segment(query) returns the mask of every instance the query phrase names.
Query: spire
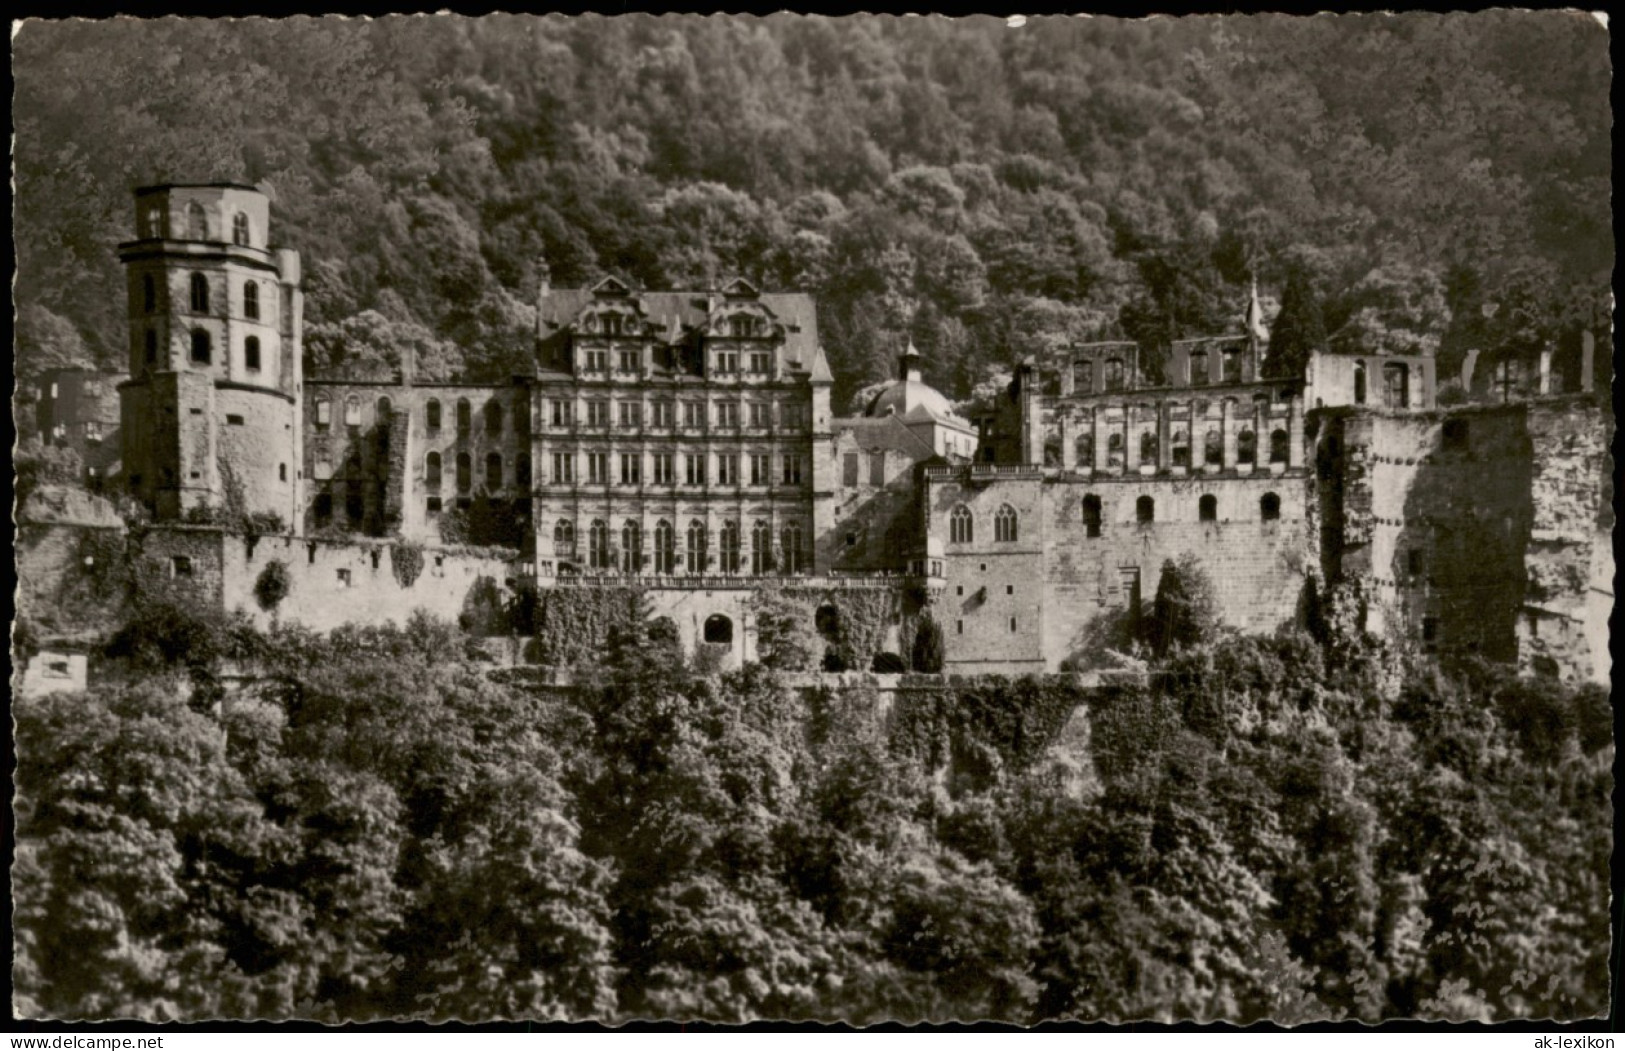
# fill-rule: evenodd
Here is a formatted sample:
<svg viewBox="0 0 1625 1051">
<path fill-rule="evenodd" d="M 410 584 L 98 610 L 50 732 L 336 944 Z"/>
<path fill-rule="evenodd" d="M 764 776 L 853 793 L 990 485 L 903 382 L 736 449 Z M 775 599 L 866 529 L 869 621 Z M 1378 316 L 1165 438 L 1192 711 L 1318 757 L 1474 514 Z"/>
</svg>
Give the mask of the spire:
<svg viewBox="0 0 1625 1051">
<path fill-rule="evenodd" d="M 833 376 L 827 361 L 822 344 L 816 348 L 809 378 L 810 383 L 817 385 L 828 385 L 833 383 Z"/>
<path fill-rule="evenodd" d="M 908 341 L 904 352 L 900 359 L 900 375 L 902 380 L 906 381 L 921 382 L 922 378 L 920 366 L 922 357 L 910 337 Z"/>
<path fill-rule="evenodd" d="M 1260 350 L 1268 342 L 1269 332 L 1264 322 L 1262 309 L 1259 299 L 1255 274 L 1251 280 L 1250 295 L 1245 314 L 1244 325 L 1248 337 Z"/>
</svg>

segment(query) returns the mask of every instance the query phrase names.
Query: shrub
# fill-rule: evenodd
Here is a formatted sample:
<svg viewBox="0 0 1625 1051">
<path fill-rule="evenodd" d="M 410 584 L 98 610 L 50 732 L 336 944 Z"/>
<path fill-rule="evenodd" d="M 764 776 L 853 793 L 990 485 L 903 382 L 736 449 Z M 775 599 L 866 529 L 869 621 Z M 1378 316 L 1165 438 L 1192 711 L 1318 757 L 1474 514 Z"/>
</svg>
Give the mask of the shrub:
<svg viewBox="0 0 1625 1051">
<path fill-rule="evenodd" d="M 262 609 L 272 611 L 286 598 L 291 589 L 291 581 L 286 564 L 279 560 L 273 560 L 264 567 L 258 577 L 254 586 L 255 597 Z"/>
<path fill-rule="evenodd" d="M 410 588 L 420 576 L 424 567 L 424 556 L 421 548 L 415 545 L 398 542 L 390 547 L 390 558 L 393 575 L 402 588 Z"/>
<path fill-rule="evenodd" d="M 1212 637 L 1219 624 L 1215 589 L 1211 579 L 1193 555 L 1185 554 L 1177 561 L 1164 561 L 1151 615 L 1142 626 L 1145 641 L 1158 656 L 1165 655 L 1171 648 L 1196 646 Z"/>
<path fill-rule="evenodd" d="M 924 673 L 941 673 L 944 657 L 944 642 L 942 629 L 933 617 L 925 616 L 919 620 L 911 653 L 912 671 Z"/>
</svg>

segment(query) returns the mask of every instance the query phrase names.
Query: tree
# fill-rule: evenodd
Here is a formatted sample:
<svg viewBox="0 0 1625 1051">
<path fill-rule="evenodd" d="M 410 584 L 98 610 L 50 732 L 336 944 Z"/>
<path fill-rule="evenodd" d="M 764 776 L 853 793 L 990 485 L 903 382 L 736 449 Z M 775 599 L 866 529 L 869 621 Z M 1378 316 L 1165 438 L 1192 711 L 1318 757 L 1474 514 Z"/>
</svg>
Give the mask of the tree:
<svg viewBox="0 0 1625 1051">
<path fill-rule="evenodd" d="M 934 674 L 941 672 L 944 658 L 944 642 L 942 628 L 935 618 L 926 613 L 919 621 L 913 642 L 911 653 L 911 668 L 917 672 Z"/>
<path fill-rule="evenodd" d="M 1307 275 L 1301 267 L 1294 267 L 1289 274 L 1282 296 L 1281 307 L 1272 324 L 1264 374 L 1271 378 L 1303 378 L 1311 355 L 1326 348 L 1327 336 L 1317 297 Z"/>
<path fill-rule="evenodd" d="M 1193 555 L 1187 554 L 1164 562 L 1150 616 L 1142 621 L 1146 642 L 1158 656 L 1164 656 L 1178 648 L 1195 646 L 1211 638 L 1219 626 L 1216 590 L 1210 576 Z"/>
</svg>

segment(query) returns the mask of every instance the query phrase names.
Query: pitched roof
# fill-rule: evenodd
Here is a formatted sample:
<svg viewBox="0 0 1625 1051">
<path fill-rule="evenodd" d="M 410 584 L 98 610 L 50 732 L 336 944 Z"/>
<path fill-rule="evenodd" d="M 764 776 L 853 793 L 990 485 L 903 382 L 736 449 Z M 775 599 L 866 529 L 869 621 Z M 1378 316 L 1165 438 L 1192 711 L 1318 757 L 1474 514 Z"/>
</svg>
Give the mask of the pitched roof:
<svg viewBox="0 0 1625 1051">
<path fill-rule="evenodd" d="M 762 293 L 753 297 L 786 328 L 785 347 L 788 361 L 815 372 L 818 343 L 816 307 L 811 296 L 805 293 Z M 676 341 L 670 330 L 674 325 L 680 332 L 702 326 L 710 315 L 709 295 L 702 291 L 676 291 L 642 292 L 632 291 L 629 298 L 661 331 L 661 339 Z M 570 324 L 597 299 L 593 291 L 615 280 L 607 277 L 591 288 L 551 289 L 539 304 L 542 337 L 552 335 Z"/>
<path fill-rule="evenodd" d="M 858 417 L 838 418 L 832 421 L 832 429 L 836 434 L 851 433 L 858 447 L 865 450 L 883 449 L 900 452 L 919 460 L 933 458 L 936 454 L 932 446 L 909 429 L 902 419 L 894 415 L 880 417 Z"/>
</svg>

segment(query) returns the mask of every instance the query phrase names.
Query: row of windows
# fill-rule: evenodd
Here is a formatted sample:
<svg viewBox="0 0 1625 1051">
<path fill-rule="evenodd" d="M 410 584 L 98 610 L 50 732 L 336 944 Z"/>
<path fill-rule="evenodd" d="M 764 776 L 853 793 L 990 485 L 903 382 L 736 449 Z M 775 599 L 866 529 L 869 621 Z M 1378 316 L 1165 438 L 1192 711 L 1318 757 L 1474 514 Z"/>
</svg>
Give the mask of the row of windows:
<svg viewBox="0 0 1625 1051">
<path fill-rule="evenodd" d="M 1170 437 L 1170 464 L 1177 467 L 1191 467 L 1193 452 L 1189 436 L 1184 430 L 1177 430 Z M 1250 428 L 1237 433 L 1235 457 L 1238 464 L 1256 464 L 1258 455 L 1257 436 Z M 1223 461 L 1223 436 L 1218 429 L 1210 429 L 1204 436 L 1201 461 L 1207 465 L 1221 465 Z M 1159 465 L 1160 439 L 1156 432 L 1144 432 L 1139 441 L 1139 464 L 1143 466 Z M 1269 463 L 1287 463 L 1289 458 L 1290 437 L 1286 429 L 1277 429 L 1270 434 Z M 1108 435 L 1106 446 L 1106 466 L 1123 467 L 1126 442 L 1123 433 L 1115 431 Z M 1093 434 L 1085 433 L 1076 438 L 1074 449 L 1076 463 L 1080 466 L 1090 466 L 1094 463 L 1096 446 Z M 1050 459 L 1058 459 L 1058 451 L 1052 451 Z"/>
<path fill-rule="evenodd" d="M 655 574 L 672 574 L 680 567 L 693 574 L 706 572 L 711 540 L 706 524 L 692 520 L 681 539 L 671 521 L 659 520 L 654 527 L 652 539 L 652 561 Z M 619 550 L 611 546 L 615 536 L 607 522 L 596 519 L 588 526 L 585 551 L 588 567 L 597 570 L 641 571 L 645 534 L 639 521 L 627 520 L 618 532 Z M 793 574 L 808 569 L 802 526 L 793 522 L 782 527 L 779 534 L 779 549 L 775 558 L 772 527 L 766 522 L 758 521 L 751 528 L 748 554 L 750 573 L 761 574 L 779 570 Z M 747 562 L 740 525 L 732 520 L 723 523 L 719 532 L 719 567 L 722 573 L 738 574 Z M 567 559 L 577 557 L 577 536 L 574 522 L 561 518 L 554 526 L 554 554 Z"/>
<path fill-rule="evenodd" d="M 205 274 L 193 272 L 189 279 L 189 310 L 195 314 L 210 314 L 211 286 Z M 259 283 L 248 279 L 243 285 L 242 296 L 242 309 L 244 318 L 258 321 L 261 317 L 261 300 Z M 143 305 L 145 313 L 156 313 L 159 308 L 158 285 L 153 275 L 143 275 Z"/>
<path fill-rule="evenodd" d="M 332 423 L 332 402 L 326 395 L 318 394 L 314 400 L 315 424 L 318 429 L 327 429 Z M 349 427 L 361 427 L 361 399 L 357 396 L 351 395 L 343 402 L 344 416 L 344 426 Z M 380 397 L 375 404 L 375 420 L 388 420 L 392 412 L 392 401 L 387 397 Z"/>
<path fill-rule="evenodd" d="M 975 537 L 975 516 L 967 506 L 957 505 L 948 513 L 950 543 L 972 543 Z M 1018 535 L 1018 514 L 1009 504 L 1001 506 L 994 514 L 995 542 L 1014 542 Z M 1102 536 L 1102 501 L 1098 495 L 1088 494 L 1082 500 L 1082 520 L 1088 537 L 1094 538 Z M 1278 521 L 1281 516 L 1281 503 L 1279 495 L 1269 491 L 1260 497 L 1260 518 L 1264 521 Z M 1156 521 L 1156 505 L 1153 497 L 1143 495 L 1136 500 L 1136 522 L 1146 524 Z M 1217 499 L 1213 494 L 1200 496 L 1198 503 L 1198 521 L 1217 522 Z"/>
<path fill-rule="evenodd" d="M 767 454 L 715 454 L 715 475 L 708 471 L 712 457 L 704 453 L 677 454 L 660 451 L 651 455 L 649 482 L 658 485 L 704 486 L 712 483 L 723 486 L 769 486 L 776 483 L 785 486 L 800 486 L 803 478 L 803 458 L 798 454 L 783 454 L 778 459 L 776 474 L 774 458 Z M 586 466 L 585 481 L 589 484 L 639 485 L 643 482 L 644 456 L 640 453 L 589 452 L 584 454 Z M 551 483 L 572 484 L 578 480 L 576 453 L 552 453 Z M 612 468 L 618 464 L 619 474 L 612 474 Z"/>
<path fill-rule="evenodd" d="M 707 425 L 709 414 L 705 402 L 662 399 L 648 404 L 648 426 L 657 429 L 667 429 L 676 427 L 680 412 L 682 426 L 687 429 L 700 429 Z M 611 402 L 605 398 L 585 401 L 585 424 L 590 428 L 609 428 L 613 422 L 623 429 L 644 427 L 644 404 L 636 401 Z M 773 405 L 765 402 L 753 402 L 745 406 L 743 414 L 737 402 L 716 403 L 715 424 L 722 428 L 739 428 L 742 417 L 752 429 L 772 427 Z M 570 427 L 576 418 L 575 405 L 572 401 L 552 400 L 548 409 L 552 427 L 563 428 Z M 806 414 L 802 405 L 784 404 L 779 409 L 784 426 L 794 428 L 805 426 Z"/>
<path fill-rule="evenodd" d="M 582 328 L 587 333 L 613 336 L 638 334 L 637 317 L 609 311 L 587 314 L 582 320 Z M 756 338 L 771 335 L 766 318 L 746 313 L 737 313 L 716 325 L 717 334 L 741 338 Z"/>
<path fill-rule="evenodd" d="M 190 334 L 190 362 L 199 365 L 212 365 L 214 361 L 214 349 L 212 335 L 204 329 L 193 329 Z M 248 336 L 243 343 L 244 366 L 248 371 L 259 371 L 262 367 L 262 357 L 261 342 L 257 336 Z M 159 341 L 157 332 L 150 329 L 145 332 L 144 356 L 146 364 L 150 367 L 159 364 Z"/>
<path fill-rule="evenodd" d="M 644 352 L 638 349 L 620 349 L 615 353 L 616 371 L 625 374 L 637 374 L 643 370 Z M 773 354 L 767 351 L 752 351 L 744 355 L 745 375 L 769 375 L 773 370 Z M 581 371 L 589 373 L 609 373 L 610 351 L 590 348 L 583 351 L 581 361 Z M 734 350 L 721 350 L 713 354 L 711 372 L 715 374 L 740 374 L 740 354 Z"/>
<path fill-rule="evenodd" d="M 191 240 L 203 241 L 210 240 L 210 225 L 207 213 L 199 202 L 190 202 L 187 209 L 187 237 Z M 247 214 L 240 211 L 231 216 L 231 239 L 234 244 L 245 246 L 251 245 L 251 223 Z M 146 217 L 149 236 L 160 237 L 165 235 L 167 224 L 164 206 L 158 202 L 148 205 Z"/>
</svg>

